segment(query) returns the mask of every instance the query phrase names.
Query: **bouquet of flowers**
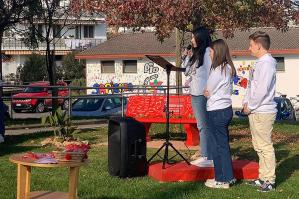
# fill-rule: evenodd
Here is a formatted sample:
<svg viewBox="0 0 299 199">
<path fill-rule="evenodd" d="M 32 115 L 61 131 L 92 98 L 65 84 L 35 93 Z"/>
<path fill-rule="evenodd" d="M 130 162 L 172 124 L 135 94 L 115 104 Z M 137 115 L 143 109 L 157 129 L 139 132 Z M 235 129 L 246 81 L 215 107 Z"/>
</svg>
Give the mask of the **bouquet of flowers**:
<svg viewBox="0 0 299 199">
<path fill-rule="evenodd" d="M 90 148 L 90 146 L 88 143 L 84 142 L 76 141 L 72 141 L 74 142 L 67 142 L 62 145 L 65 145 L 58 150 L 57 151 L 53 151 L 53 153 L 56 159 L 61 162 L 71 162 L 69 161 L 76 162 L 81 162 L 88 158 L 87 154 Z"/>
</svg>

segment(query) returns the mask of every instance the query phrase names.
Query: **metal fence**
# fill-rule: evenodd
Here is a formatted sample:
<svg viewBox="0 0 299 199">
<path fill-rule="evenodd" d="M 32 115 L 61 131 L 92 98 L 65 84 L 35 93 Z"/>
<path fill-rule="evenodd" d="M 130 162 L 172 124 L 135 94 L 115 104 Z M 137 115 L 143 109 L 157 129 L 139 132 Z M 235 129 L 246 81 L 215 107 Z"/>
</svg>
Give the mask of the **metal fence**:
<svg viewBox="0 0 299 199">
<path fill-rule="evenodd" d="M 123 117 L 125 113 L 125 108 L 124 99 L 129 97 L 131 95 L 161 95 L 166 96 L 167 86 L 150 86 L 140 85 L 117 87 L 113 87 L 101 88 L 106 90 L 110 94 L 100 94 L 97 87 L 86 87 L 64 86 L 49 86 L 27 85 L 1 85 L 2 89 L 10 90 L 10 94 L 2 97 L 3 101 L 10 102 L 14 100 L 35 99 L 43 101 L 49 99 L 51 100 L 56 99 L 63 99 L 64 101 L 68 101 L 68 105 L 67 110 L 69 116 L 71 116 L 72 108 L 72 104 L 74 100 L 79 99 L 85 98 L 89 99 L 94 98 L 121 98 L 121 113 Z M 42 92 L 47 92 L 46 96 L 38 97 L 39 96 L 22 97 L 18 97 L 13 95 L 20 93 L 24 88 L 43 88 L 46 90 Z M 170 86 L 170 94 L 183 95 L 182 89 L 188 89 L 188 87 Z M 56 88 L 57 92 L 62 90 L 67 91 L 67 95 L 53 97 L 52 93 Z M 11 118 L 14 118 L 15 113 L 11 107 L 10 112 Z M 84 93 L 79 95 L 73 94 L 80 91 Z"/>
<path fill-rule="evenodd" d="M 106 40 L 102 39 L 87 38 L 85 39 L 73 39 L 55 38 L 51 44 L 51 49 L 62 50 L 85 50 L 89 48 L 97 46 L 99 44 L 104 42 Z M 28 46 L 24 41 L 23 39 L 15 38 L 3 38 L 2 46 L 2 50 L 30 50 Z M 37 49 L 34 50 L 45 50 L 46 48 L 46 43 L 41 41 Z"/>
</svg>

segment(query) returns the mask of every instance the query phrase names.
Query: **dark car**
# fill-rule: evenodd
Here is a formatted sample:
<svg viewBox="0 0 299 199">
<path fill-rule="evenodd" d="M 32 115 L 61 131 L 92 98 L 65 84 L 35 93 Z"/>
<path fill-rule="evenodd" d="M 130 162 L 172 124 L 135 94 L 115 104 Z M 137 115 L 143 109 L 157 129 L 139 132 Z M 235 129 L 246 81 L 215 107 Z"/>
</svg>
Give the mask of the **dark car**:
<svg viewBox="0 0 299 199">
<path fill-rule="evenodd" d="M 71 116 L 88 117 L 107 117 L 113 115 L 121 115 L 122 109 L 122 102 L 120 97 L 107 97 L 105 98 L 80 98 L 75 101 L 72 105 L 72 109 Z M 126 98 L 123 98 L 124 109 L 125 109 L 126 102 L 127 104 Z"/>
<path fill-rule="evenodd" d="M 284 97 L 275 97 L 274 99 L 277 104 L 277 110 L 276 121 L 285 121 L 283 120 L 292 121 L 296 121 L 296 113 L 294 108 L 292 104 L 288 98 Z M 236 111 L 235 114 L 241 118 L 248 117 L 241 112 L 241 111 Z"/>
</svg>

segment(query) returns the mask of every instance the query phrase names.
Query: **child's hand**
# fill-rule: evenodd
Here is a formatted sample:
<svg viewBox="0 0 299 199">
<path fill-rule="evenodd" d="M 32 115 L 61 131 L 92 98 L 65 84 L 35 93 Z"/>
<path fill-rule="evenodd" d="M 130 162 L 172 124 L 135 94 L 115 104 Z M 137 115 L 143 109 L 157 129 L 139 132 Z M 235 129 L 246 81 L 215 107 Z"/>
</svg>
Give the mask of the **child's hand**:
<svg viewBox="0 0 299 199">
<path fill-rule="evenodd" d="M 250 114 L 250 110 L 248 108 L 248 103 L 245 103 L 243 107 L 243 111 L 246 115 Z"/>
<path fill-rule="evenodd" d="M 207 99 L 210 95 L 209 92 L 206 88 L 204 91 L 204 95 Z"/>
<path fill-rule="evenodd" d="M 182 52 L 182 59 L 186 58 L 187 57 L 192 57 L 193 53 L 192 54 L 192 50 L 184 49 Z"/>
</svg>

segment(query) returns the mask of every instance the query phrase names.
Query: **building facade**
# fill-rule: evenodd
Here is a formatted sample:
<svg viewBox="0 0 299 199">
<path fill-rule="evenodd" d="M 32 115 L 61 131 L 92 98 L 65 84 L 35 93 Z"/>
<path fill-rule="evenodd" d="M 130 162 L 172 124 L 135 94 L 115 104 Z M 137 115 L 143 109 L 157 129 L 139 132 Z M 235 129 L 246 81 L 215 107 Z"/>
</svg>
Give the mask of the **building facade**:
<svg viewBox="0 0 299 199">
<path fill-rule="evenodd" d="M 70 16 L 62 17 L 56 20 L 54 16 L 55 23 L 50 33 L 50 37 L 54 39 L 50 47 L 55 50 L 55 55 L 56 65 L 59 67 L 62 63 L 63 56 L 74 50 L 79 51 L 85 50 L 94 47 L 107 40 L 106 31 L 106 24 L 105 17 L 101 15 L 82 15 L 78 18 Z M 45 55 L 46 43 L 41 41 L 36 49 L 31 49 L 24 43 L 24 38 L 20 33 L 27 29 L 29 25 L 25 22 L 16 25 L 16 28 L 5 31 L 2 44 L 3 62 L 3 78 L 11 74 L 16 74 L 17 68 L 23 66 L 29 54 L 35 53 Z M 47 26 L 42 21 L 36 20 L 35 23 L 35 28 L 41 35 L 45 35 Z M 60 6 L 68 6 L 68 1 L 62 0 Z"/>
<path fill-rule="evenodd" d="M 166 85 L 166 73 L 162 68 L 155 64 L 145 57 L 146 54 L 159 55 L 167 59 L 171 63 L 175 64 L 175 36 L 170 37 L 162 43 L 156 40 L 154 33 L 132 33 L 121 35 L 101 44 L 94 48 L 84 51 L 77 55 L 77 59 L 86 59 L 86 78 L 87 86 L 96 88 L 88 92 L 93 93 L 107 94 L 112 91 L 108 89 L 109 87 L 141 85 L 149 86 L 154 88 Z M 299 28 L 293 27 L 288 32 L 283 33 L 273 28 L 258 29 L 268 32 L 271 38 L 272 43 L 270 52 L 276 59 L 278 63 L 277 72 L 277 93 L 285 94 L 289 97 L 299 95 L 299 89 L 296 82 L 299 74 Z M 248 50 L 248 36 L 257 29 L 252 29 L 247 32 L 236 32 L 234 38 L 226 40 L 231 50 L 233 61 L 237 71 L 237 76 L 234 80 L 233 99 L 233 106 L 240 109 L 242 100 L 247 88 L 247 81 L 249 70 L 255 63 L 255 58 L 251 56 Z M 170 81 L 170 85 L 176 85 L 176 74 L 172 71 Z M 158 89 L 151 89 L 152 93 L 163 92 Z M 185 81 L 185 76 L 181 73 L 183 85 Z M 221 39 L 221 32 L 216 36 Z M 187 88 L 183 92 L 188 93 Z"/>
</svg>

